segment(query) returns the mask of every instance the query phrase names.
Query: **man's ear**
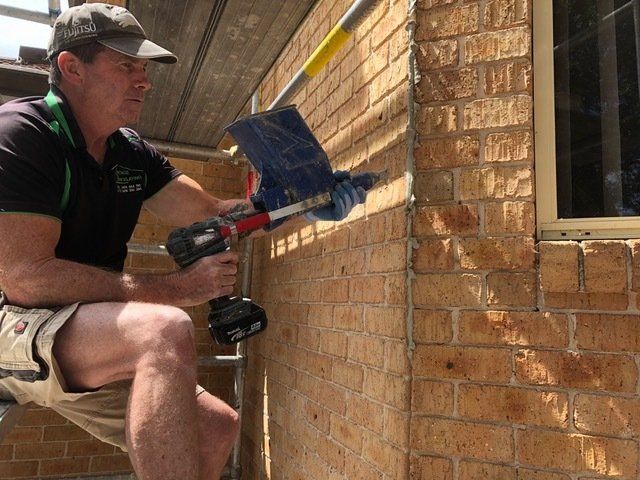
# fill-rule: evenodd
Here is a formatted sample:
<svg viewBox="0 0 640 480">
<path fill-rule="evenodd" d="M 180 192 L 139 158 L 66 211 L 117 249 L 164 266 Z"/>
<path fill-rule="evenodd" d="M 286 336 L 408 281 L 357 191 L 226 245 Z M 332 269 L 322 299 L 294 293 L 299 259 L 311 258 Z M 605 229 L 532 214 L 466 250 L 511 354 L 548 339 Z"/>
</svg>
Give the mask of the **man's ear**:
<svg viewBox="0 0 640 480">
<path fill-rule="evenodd" d="M 63 51 L 58 56 L 58 66 L 64 80 L 72 84 L 77 85 L 82 83 L 83 73 L 83 65 L 79 58 L 72 53 L 67 51 Z"/>
</svg>

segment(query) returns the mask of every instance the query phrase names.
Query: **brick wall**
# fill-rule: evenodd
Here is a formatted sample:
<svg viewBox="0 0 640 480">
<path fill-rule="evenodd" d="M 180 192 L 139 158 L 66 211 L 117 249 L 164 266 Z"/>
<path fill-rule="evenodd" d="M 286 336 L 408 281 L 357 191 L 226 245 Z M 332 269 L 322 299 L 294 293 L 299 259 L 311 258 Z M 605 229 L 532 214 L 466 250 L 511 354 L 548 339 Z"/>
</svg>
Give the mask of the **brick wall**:
<svg viewBox="0 0 640 480">
<path fill-rule="evenodd" d="M 559 349 L 567 345 L 568 331 L 567 316 L 535 311 L 537 286 L 534 232 L 531 66 L 531 5 L 522 0 L 472 2 L 418 1 L 416 37 L 418 66 L 422 78 L 416 87 L 418 144 L 415 151 L 417 185 L 414 233 L 417 241 L 413 267 L 416 277 L 413 287 L 415 305 L 411 437 L 411 479 L 554 478 L 519 466 L 528 464 L 523 455 L 542 458 L 539 434 L 568 428 L 568 394 L 522 382 L 518 373 L 526 348 Z"/>
<path fill-rule="evenodd" d="M 390 169 L 390 180 L 345 222 L 279 230 L 257 243 L 253 288 L 256 298 L 266 305 L 272 324 L 266 333 L 251 340 L 243 445 L 243 466 L 249 478 L 298 478 L 466 480 L 486 479 L 557 480 L 638 477 L 638 376 L 637 293 L 640 264 L 637 241 L 536 242 L 535 217 L 531 26 L 533 0 L 418 0 L 413 18 L 406 2 L 385 1 L 323 73 L 294 99 L 328 153 L 335 168 Z M 307 21 L 262 85 L 264 105 L 269 103 L 347 6 L 347 2 L 325 0 Z M 409 51 L 407 39 L 414 32 L 416 68 L 413 109 L 407 107 Z M 410 178 L 415 202 L 406 210 L 405 178 Z M 415 118 L 416 142 L 411 147 L 411 122 Z M 414 160 L 407 163 L 407 147 Z"/>
<path fill-rule="evenodd" d="M 68 421 L 52 410 L 31 406 L 17 425 L 0 445 L 0 479 L 37 479 L 120 474 L 132 471 L 128 456 L 116 448 L 96 440 L 83 430 Z M 243 181 L 244 165 L 235 165 L 219 161 L 204 162 L 171 158 L 173 164 L 219 198 L 237 198 L 243 196 Z M 236 353 L 233 347 L 221 347 L 213 343 L 207 329 L 208 304 L 186 309 L 196 324 L 197 349 L 200 356 L 229 355 Z M 227 401 L 233 401 L 233 370 L 229 367 L 200 367 L 198 373 L 200 383 L 212 393 Z M 162 223 L 150 213 L 143 210 L 132 239 L 133 243 L 152 246 L 163 244 L 173 227 Z M 175 265 L 169 256 L 145 253 L 129 253 L 126 264 L 126 270 L 133 273 L 160 273 L 173 270 Z"/>
<path fill-rule="evenodd" d="M 345 222 L 286 225 L 255 242 L 253 297 L 266 308 L 271 323 L 267 331 L 249 341 L 249 362 L 243 435 L 243 478 L 366 479 L 397 479 L 400 472 L 408 472 L 408 441 L 410 386 L 405 342 L 406 332 L 407 225 L 406 206 L 407 118 L 408 68 L 407 3 L 403 0 L 381 2 L 337 56 L 293 100 L 327 152 L 333 168 L 359 171 L 387 169 L 390 181 L 370 191 L 366 205 L 357 207 Z M 321 0 L 301 27 L 261 86 L 262 106 L 269 104 L 353 2 L 349 0 Z"/>
<path fill-rule="evenodd" d="M 413 230 L 419 244 L 413 255 L 416 280 L 413 285 L 415 302 L 411 437 L 411 479 L 454 480 L 489 479 L 556 480 L 604 478 L 635 478 L 639 475 L 636 411 L 638 403 L 637 282 L 637 241 L 535 242 L 532 121 L 531 21 L 533 0 L 419 1 L 417 32 L 419 68 L 422 76 L 415 93 L 419 101 L 419 144 L 416 149 L 417 207 Z"/>
</svg>

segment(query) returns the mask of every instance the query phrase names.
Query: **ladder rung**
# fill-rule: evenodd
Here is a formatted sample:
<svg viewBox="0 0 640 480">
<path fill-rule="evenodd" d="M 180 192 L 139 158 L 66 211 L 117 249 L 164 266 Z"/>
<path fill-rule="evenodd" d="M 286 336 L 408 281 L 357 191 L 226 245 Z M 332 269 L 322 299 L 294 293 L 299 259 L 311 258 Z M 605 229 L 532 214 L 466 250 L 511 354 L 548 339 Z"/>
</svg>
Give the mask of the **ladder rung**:
<svg viewBox="0 0 640 480">
<path fill-rule="evenodd" d="M 230 355 L 226 356 L 222 355 L 217 356 L 199 357 L 198 362 L 198 366 L 244 366 L 246 363 L 246 357 L 239 356 L 235 355 Z"/>
</svg>

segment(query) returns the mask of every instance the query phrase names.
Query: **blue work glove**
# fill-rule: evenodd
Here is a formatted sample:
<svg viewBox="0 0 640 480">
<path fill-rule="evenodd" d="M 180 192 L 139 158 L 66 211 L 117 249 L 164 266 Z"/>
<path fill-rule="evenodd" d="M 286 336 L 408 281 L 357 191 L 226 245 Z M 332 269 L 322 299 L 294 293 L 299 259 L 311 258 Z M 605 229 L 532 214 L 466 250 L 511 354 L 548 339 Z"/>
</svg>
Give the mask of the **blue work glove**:
<svg viewBox="0 0 640 480">
<path fill-rule="evenodd" d="M 337 171 L 333 173 L 337 183 L 334 189 L 330 194 L 333 204 L 307 212 L 304 216 L 307 221 L 312 222 L 320 220 L 329 221 L 340 221 L 347 217 L 350 212 L 355 205 L 365 202 L 366 196 L 366 191 L 361 187 L 355 187 L 351 184 L 349 172 L 343 171 Z"/>
</svg>

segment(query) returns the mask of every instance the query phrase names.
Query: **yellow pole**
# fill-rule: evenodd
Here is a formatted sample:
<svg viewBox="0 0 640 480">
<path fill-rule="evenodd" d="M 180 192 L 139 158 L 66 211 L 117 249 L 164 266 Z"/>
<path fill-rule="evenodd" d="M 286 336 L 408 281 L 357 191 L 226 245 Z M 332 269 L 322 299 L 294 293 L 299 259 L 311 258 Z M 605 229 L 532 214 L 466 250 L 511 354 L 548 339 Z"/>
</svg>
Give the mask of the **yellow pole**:
<svg viewBox="0 0 640 480">
<path fill-rule="evenodd" d="M 380 0 L 356 0 L 334 27 L 326 36 L 306 61 L 302 67 L 295 75 L 274 101 L 266 110 L 269 110 L 285 106 L 299 89 L 311 78 L 318 74 L 335 54 L 348 41 L 356 27 L 366 18 Z"/>
</svg>

